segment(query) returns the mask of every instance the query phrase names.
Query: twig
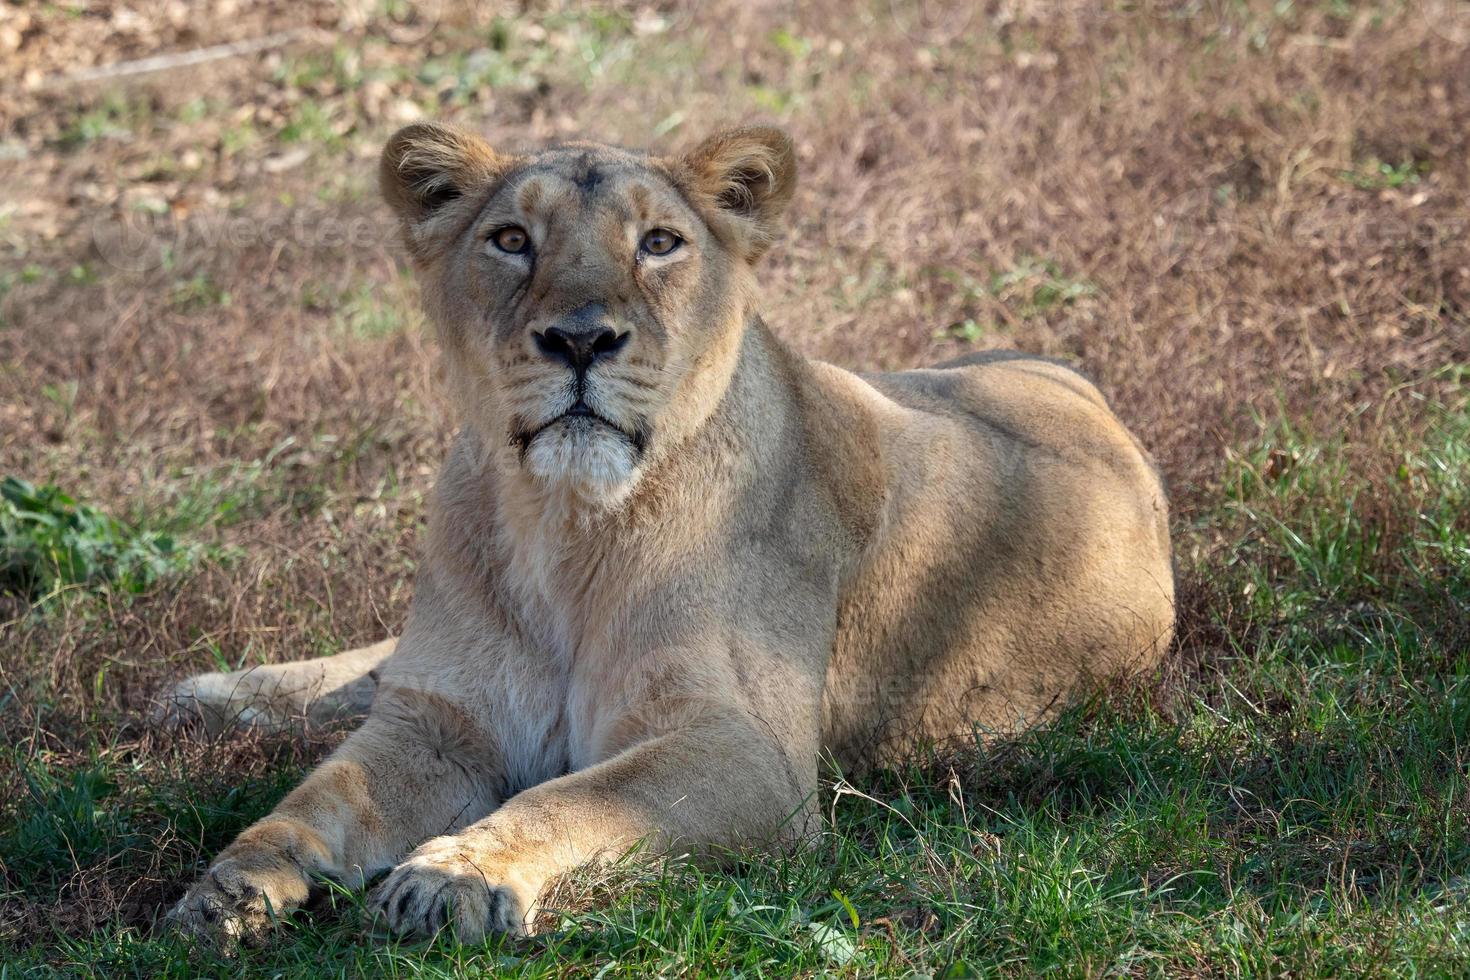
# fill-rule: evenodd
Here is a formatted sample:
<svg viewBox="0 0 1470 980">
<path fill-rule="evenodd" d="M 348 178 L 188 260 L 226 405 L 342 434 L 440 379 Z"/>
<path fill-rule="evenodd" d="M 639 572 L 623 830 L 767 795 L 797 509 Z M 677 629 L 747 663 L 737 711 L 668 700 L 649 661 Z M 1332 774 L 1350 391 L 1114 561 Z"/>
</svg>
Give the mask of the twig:
<svg viewBox="0 0 1470 980">
<path fill-rule="evenodd" d="M 251 54 L 289 44 L 305 37 L 312 31 L 307 28 L 296 28 L 252 39 L 226 43 L 191 50 L 160 55 L 85 69 L 72 73 L 53 75 L 47 82 L 51 85 L 84 83 L 133 75 L 171 70 L 217 60 Z"/>
</svg>

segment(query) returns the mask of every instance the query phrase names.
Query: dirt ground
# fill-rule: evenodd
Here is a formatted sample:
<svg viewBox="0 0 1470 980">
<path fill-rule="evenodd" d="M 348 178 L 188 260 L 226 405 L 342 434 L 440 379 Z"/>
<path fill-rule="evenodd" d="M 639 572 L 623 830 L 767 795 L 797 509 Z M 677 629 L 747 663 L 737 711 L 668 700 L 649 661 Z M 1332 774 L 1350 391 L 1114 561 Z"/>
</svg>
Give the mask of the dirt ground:
<svg viewBox="0 0 1470 980">
<path fill-rule="evenodd" d="M 1358 473 L 1391 482 L 1382 440 L 1414 429 L 1421 401 L 1450 386 L 1445 367 L 1470 360 L 1470 21 L 1445 4 L 1013 0 L 982 2 L 702 0 L 591 4 L 236 0 L 0 4 L 0 472 L 55 485 L 129 521 L 168 527 L 219 552 L 185 579 L 136 597 L 68 600 L 42 618 L 13 595 L 0 603 L 0 740 L 60 759 L 111 750 L 146 760 L 161 749 L 134 723 L 164 678 L 217 663 L 295 658 L 377 638 L 402 624 L 424 500 L 453 424 L 410 280 L 374 186 L 376 153 L 395 126 L 428 115 L 476 128 L 503 146 L 534 147 L 577 136 L 671 152 L 722 124 L 774 120 L 795 134 L 803 176 L 786 232 L 765 262 L 762 305 L 775 331 L 806 354 L 862 369 L 908 367 L 985 347 L 1013 347 L 1069 359 L 1094 377 L 1155 455 L 1172 488 L 1185 582 L 1179 662 L 1207 657 L 1229 612 L 1207 586 L 1211 533 L 1187 533 L 1221 496 L 1226 462 L 1272 418 L 1287 416 L 1322 433 L 1345 433 Z M 143 922 L 176 884 L 172 871 L 119 877 L 100 865 L 79 878 L 65 900 L 7 900 L 4 927 L 20 936 L 48 921 L 78 931 L 117 914 Z M 265 767 L 280 756 L 246 746 L 204 764 L 215 779 Z M 128 62 L 160 56 L 154 71 L 124 73 Z"/>
</svg>

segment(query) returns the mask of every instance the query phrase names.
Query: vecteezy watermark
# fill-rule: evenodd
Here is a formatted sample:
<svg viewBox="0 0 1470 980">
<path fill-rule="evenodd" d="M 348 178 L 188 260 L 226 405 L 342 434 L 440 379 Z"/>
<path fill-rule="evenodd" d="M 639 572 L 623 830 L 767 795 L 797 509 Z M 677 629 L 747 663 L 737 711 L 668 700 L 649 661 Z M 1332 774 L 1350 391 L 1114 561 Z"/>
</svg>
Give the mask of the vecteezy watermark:
<svg viewBox="0 0 1470 980">
<path fill-rule="evenodd" d="M 162 265 L 178 252 L 179 243 L 184 234 L 184 225 L 169 213 L 160 214 L 149 211 L 129 210 L 99 210 L 93 219 L 91 231 L 94 250 L 103 261 L 119 271 L 137 273 L 146 272 Z"/>
<path fill-rule="evenodd" d="M 1470 233 L 1470 217 L 1438 212 L 1399 211 L 1388 207 L 1382 207 L 1370 213 L 1358 213 L 1346 219 L 1340 212 L 1323 209 L 1292 214 L 1287 226 L 1290 237 L 1297 245 L 1315 250 L 1327 251 L 1344 256 L 1357 253 L 1413 252 L 1426 254 L 1439 253 L 1464 241 Z"/>
<path fill-rule="evenodd" d="M 299 210 L 263 219 L 219 212 L 198 214 L 186 219 L 173 214 L 131 210 L 102 210 L 93 218 L 91 232 L 94 251 L 103 262 L 122 272 L 144 273 L 179 260 L 191 253 L 243 252 L 254 248 L 286 246 L 303 250 L 372 249 L 395 244 L 398 225 L 388 217 L 340 217 Z"/>
<path fill-rule="evenodd" d="M 448 0 L 378 0 L 371 2 L 355 1 L 341 4 L 343 27 L 371 29 L 396 44 L 411 45 L 422 43 L 439 27 L 453 7 L 468 8 L 468 13 L 477 14 L 484 4 L 473 0 L 453 4 Z"/>
<path fill-rule="evenodd" d="M 1157 246 L 1168 270 L 1182 269 L 1193 272 L 1208 271 L 1222 266 L 1233 255 L 1237 242 L 1237 198 L 1234 186 L 1225 180 L 1208 180 L 1166 200 L 1154 213 L 1153 225 Z"/>
<path fill-rule="evenodd" d="M 1455 44 L 1460 45 L 1470 44 L 1470 0 L 1421 0 L 1419 7 L 1420 15 L 1433 32 Z"/>
<path fill-rule="evenodd" d="M 991 5 L 972 0 L 889 0 L 889 14 L 899 30 L 913 41 L 924 44 L 945 44 L 958 38 L 969 29 L 999 34 L 1007 28 L 1044 25 L 1051 30 L 1063 29 L 1080 38 L 1110 23 L 1119 24 L 1127 20 L 1164 20 L 1194 23 L 1200 31 L 1215 32 L 1241 20 L 1241 6 L 1233 0 L 1137 0 L 1121 4 L 1100 3 L 1095 0 L 999 0 Z"/>
<path fill-rule="evenodd" d="M 943 44 L 954 40 L 969 27 L 980 6 L 975 0 L 889 0 L 889 8 L 892 19 L 899 30 L 913 41 L 924 44 Z"/>
<path fill-rule="evenodd" d="M 635 34 L 642 36 L 665 34 L 677 37 L 691 26 L 702 0 L 658 0 L 654 2 L 643 2 L 624 4 L 632 19 L 632 27 Z"/>
</svg>

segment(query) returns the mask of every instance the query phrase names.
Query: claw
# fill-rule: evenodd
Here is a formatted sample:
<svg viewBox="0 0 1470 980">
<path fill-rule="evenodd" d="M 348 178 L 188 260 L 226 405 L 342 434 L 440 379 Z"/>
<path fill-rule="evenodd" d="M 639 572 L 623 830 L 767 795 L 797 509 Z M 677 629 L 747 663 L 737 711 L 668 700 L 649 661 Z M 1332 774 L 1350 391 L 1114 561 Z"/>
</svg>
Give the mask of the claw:
<svg viewBox="0 0 1470 980">
<path fill-rule="evenodd" d="M 492 882 L 480 868 L 458 855 L 437 859 L 421 854 L 407 860 L 391 872 L 369 898 L 368 909 L 376 928 L 379 922 L 390 934 L 432 936 L 452 923 L 461 942 L 474 942 L 492 932 L 517 933 L 522 931 L 520 907 L 509 885 Z"/>
</svg>

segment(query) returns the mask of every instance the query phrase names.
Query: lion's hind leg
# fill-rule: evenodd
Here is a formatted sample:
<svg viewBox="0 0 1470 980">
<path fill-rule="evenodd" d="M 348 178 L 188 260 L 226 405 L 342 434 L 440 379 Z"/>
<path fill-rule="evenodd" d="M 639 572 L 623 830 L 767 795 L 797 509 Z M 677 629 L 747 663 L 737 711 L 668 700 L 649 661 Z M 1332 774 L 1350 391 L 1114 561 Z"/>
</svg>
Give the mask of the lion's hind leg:
<svg viewBox="0 0 1470 980">
<path fill-rule="evenodd" d="M 236 671 L 203 673 L 178 682 L 161 695 L 150 720 L 156 727 L 175 728 L 194 722 L 202 723 L 211 734 L 237 727 L 276 732 L 360 718 L 370 709 L 376 688 L 375 672 L 397 647 L 396 637 L 332 656 L 288 663 L 257 666 Z"/>
</svg>

